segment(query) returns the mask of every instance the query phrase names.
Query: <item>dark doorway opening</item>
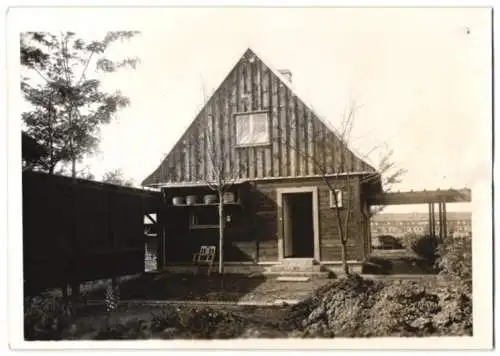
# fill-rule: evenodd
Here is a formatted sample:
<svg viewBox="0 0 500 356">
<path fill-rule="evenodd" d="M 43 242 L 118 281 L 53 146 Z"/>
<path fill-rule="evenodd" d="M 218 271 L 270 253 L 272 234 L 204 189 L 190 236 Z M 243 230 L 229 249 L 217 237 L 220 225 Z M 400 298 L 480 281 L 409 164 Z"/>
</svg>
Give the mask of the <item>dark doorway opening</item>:
<svg viewBox="0 0 500 356">
<path fill-rule="evenodd" d="M 284 194 L 285 222 L 285 258 L 309 258 L 314 256 L 314 242 L 313 207 L 313 197 L 312 193 L 307 192 L 305 193 Z"/>
</svg>

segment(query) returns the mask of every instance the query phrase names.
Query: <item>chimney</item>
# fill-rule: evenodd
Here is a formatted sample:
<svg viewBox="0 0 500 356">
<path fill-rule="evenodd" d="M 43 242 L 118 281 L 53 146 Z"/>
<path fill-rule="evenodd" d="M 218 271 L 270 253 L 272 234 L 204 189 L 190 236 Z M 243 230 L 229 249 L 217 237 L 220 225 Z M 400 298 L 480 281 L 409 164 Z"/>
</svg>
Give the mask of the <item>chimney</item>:
<svg viewBox="0 0 500 356">
<path fill-rule="evenodd" d="M 290 83 L 292 83 L 292 74 L 290 70 L 286 69 L 281 69 L 277 71 Z"/>
</svg>

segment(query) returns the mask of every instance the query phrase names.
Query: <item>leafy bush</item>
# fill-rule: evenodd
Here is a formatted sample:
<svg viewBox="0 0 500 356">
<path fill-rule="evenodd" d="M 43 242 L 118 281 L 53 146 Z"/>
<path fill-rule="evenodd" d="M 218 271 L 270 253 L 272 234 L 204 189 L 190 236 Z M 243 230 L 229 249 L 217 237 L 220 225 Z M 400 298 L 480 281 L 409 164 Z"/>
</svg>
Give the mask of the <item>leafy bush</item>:
<svg viewBox="0 0 500 356">
<path fill-rule="evenodd" d="M 131 320 L 124 324 L 116 323 L 112 323 L 108 320 L 104 328 L 97 334 L 96 339 L 99 340 L 123 340 L 146 339 L 150 339 L 152 336 L 152 331 L 151 322 L 143 320 Z"/>
<path fill-rule="evenodd" d="M 412 246 L 414 241 L 418 240 L 418 236 L 416 233 L 410 232 L 412 233 L 407 233 L 403 236 L 402 241 L 403 239 L 402 243 L 405 249 L 410 250 L 412 250 Z"/>
<path fill-rule="evenodd" d="M 471 237 L 460 236 L 462 237 L 449 237 L 445 239 L 438 249 L 438 257 L 436 262 L 440 275 L 456 283 L 457 287 L 464 288 L 465 292 L 471 294 L 472 292 L 472 241 Z"/>
<path fill-rule="evenodd" d="M 445 288 L 439 292 L 442 307 L 439 313 L 434 316 L 434 322 L 436 325 L 439 335 L 446 335 L 447 332 L 453 335 L 472 335 L 472 299 L 470 294 L 452 284 L 449 288 Z"/>
<path fill-rule="evenodd" d="M 60 340 L 62 337 L 62 332 L 71 325 L 72 318 L 71 313 L 71 306 L 63 302 L 62 298 L 50 296 L 37 296 L 35 297 L 26 297 L 24 300 L 24 336 L 26 340 Z"/>
<path fill-rule="evenodd" d="M 412 242 L 411 247 L 413 251 L 419 256 L 427 260 L 430 264 L 434 264 L 436 260 L 437 256 L 439 242 L 437 238 L 428 235 L 424 236 L 418 238 Z"/>
<path fill-rule="evenodd" d="M 166 306 L 159 312 L 153 313 L 152 318 L 151 325 L 153 330 L 157 331 L 161 331 L 167 328 L 172 327 L 177 327 L 181 324 L 180 313 L 180 309 L 173 306 Z"/>
</svg>

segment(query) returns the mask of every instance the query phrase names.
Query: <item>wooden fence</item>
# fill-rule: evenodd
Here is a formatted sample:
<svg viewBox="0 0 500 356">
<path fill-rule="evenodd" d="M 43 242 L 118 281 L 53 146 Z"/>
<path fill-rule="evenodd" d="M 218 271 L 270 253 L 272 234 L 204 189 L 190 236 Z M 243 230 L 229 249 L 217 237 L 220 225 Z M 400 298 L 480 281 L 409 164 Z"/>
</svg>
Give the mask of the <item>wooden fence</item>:
<svg viewBox="0 0 500 356">
<path fill-rule="evenodd" d="M 144 214 L 159 211 L 162 201 L 161 193 L 83 180 L 74 180 L 68 177 L 56 176 L 33 172 L 23 172 L 23 258 L 25 293 L 56 287 L 75 281 L 81 282 L 124 275 L 139 273 L 144 271 L 145 238 L 144 233 Z"/>
</svg>

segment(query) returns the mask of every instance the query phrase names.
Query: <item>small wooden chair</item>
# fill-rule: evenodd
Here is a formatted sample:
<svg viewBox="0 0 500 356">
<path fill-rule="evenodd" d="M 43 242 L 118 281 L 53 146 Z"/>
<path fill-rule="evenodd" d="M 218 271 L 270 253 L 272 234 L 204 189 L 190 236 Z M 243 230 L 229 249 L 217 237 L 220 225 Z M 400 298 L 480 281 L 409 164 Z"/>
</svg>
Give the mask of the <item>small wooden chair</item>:
<svg viewBox="0 0 500 356">
<path fill-rule="evenodd" d="M 208 266 L 207 274 L 209 277 L 213 266 L 213 262 L 215 257 L 216 250 L 216 246 L 210 245 L 202 245 L 199 252 L 193 254 L 193 263 L 194 263 L 198 266 L 199 266 L 203 265 Z"/>
</svg>

